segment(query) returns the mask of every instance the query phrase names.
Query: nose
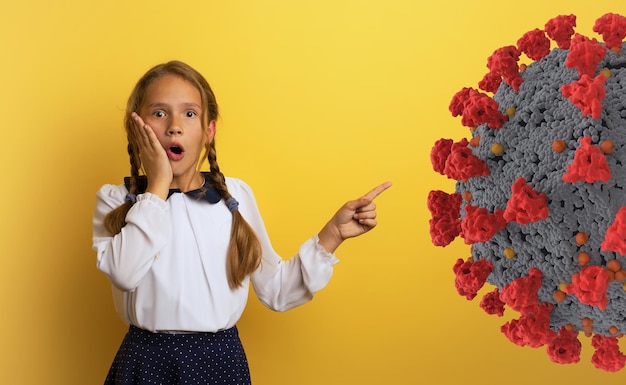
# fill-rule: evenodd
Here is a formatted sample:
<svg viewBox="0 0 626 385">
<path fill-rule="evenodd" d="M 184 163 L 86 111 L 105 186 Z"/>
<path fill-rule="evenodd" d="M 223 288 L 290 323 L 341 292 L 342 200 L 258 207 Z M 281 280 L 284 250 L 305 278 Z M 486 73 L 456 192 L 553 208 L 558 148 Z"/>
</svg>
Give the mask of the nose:
<svg viewBox="0 0 626 385">
<path fill-rule="evenodd" d="M 183 132 L 182 126 L 178 118 L 173 118 L 171 121 L 169 126 L 167 130 L 168 135 L 181 135 Z"/>
</svg>

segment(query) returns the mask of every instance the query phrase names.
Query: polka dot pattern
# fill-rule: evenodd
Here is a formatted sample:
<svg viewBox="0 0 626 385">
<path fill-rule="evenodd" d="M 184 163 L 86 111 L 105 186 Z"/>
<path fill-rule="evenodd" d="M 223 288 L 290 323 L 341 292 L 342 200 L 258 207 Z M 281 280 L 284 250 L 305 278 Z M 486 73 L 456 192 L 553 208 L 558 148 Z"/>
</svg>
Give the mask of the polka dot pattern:
<svg viewBox="0 0 626 385">
<path fill-rule="evenodd" d="M 201 384 L 224 385 L 251 385 L 248 363 L 236 327 L 215 333 L 193 333 L 189 334 L 153 333 L 131 325 L 120 347 L 108 374 L 104 385 L 166 385 Z"/>
</svg>

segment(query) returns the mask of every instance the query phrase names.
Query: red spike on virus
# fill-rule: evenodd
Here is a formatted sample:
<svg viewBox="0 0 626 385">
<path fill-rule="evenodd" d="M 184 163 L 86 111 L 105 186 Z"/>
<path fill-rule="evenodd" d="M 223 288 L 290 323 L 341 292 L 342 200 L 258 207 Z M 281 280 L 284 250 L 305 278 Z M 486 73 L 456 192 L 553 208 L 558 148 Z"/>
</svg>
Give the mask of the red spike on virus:
<svg viewBox="0 0 626 385">
<path fill-rule="evenodd" d="M 440 173 L 441 175 L 445 175 L 445 164 L 452 150 L 453 140 L 449 139 L 444 139 L 442 138 L 436 142 L 432 149 L 430 154 L 431 162 L 434 171 Z"/>
<path fill-rule="evenodd" d="M 574 330 L 569 330 L 564 325 L 559 331 L 557 335 L 549 344 L 546 349 L 551 360 L 556 363 L 563 364 L 570 364 L 580 362 L 580 354 L 583 346 L 578 338 L 578 332 Z"/>
<path fill-rule="evenodd" d="M 473 154 L 471 150 L 468 147 L 468 142 L 464 137 L 462 140 L 452 145 L 450 155 L 447 157 L 443 171 L 450 179 L 465 180 L 474 177 L 489 175 L 489 168 L 483 160 Z"/>
<path fill-rule="evenodd" d="M 601 34 L 607 48 L 614 50 L 620 51 L 622 46 L 622 42 L 626 35 L 626 17 L 617 14 L 609 13 L 596 20 L 593 31 Z"/>
<path fill-rule="evenodd" d="M 548 55 L 550 52 L 550 41 L 542 30 L 537 28 L 524 34 L 517 42 L 518 49 L 527 55 L 531 59 L 537 61 Z"/>
<path fill-rule="evenodd" d="M 535 191 L 530 185 L 528 185 L 523 177 L 520 177 L 511 185 L 512 195 L 507 204 L 504 214 L 504 219 L 508 221 L 514 221 L 523 224 L 534 222 L 548 217 L 548 208 L 546 194 Z"/>
<path fill-rule="evenodd" d="M 480 306 L 486 313 L 501 316 L 504 314 L 505 307 L 505 303 L 500 298 L 500 293 L 498 288 L 495 288 L 494 290 L 484 295 L 480 302 Z"/>
<path fill-rule="evenodd" d="M 453 267 L 453 270 L 456 276 L 455 285 L 459 294 L 470 300 L 476 296 L 478 291 L 482 288 L 493 268 L 493 264 L 483 259 L 475 262 L 470 257 L 466 262 L 459 258 Z"/>
<path fill-rule="evenodd" d="M 566 67 L 571 68 L 577 68 L 579 77 L 584 75 L 593 76 L 596 72 L 598 64 L 606 54 L 606 49 L 599 44 L 595 38 L 591 39 L 577 33 L 571 41 L 570 51 L 565 62 Z"/>
<path fill-rule="evenodd" d="M 591 137 L 587 136 L 581 140 L 581 146 L 575 151 L 573 163 L 567 166 L 567 172 L 562 176 L 563 181 L 571 183 L 582 181 L 589 183 L 599 182 L 597 181 L 607 182 L 611 177 L 611 171 L 605 156 L 599 147 L 591 144 Z"/>
<path fill-rule="evenodd" d="M 626 206 L 622 206 L 617 213 L 612 224 L 607 229 L 604 240 L 601 245 L 603 251 L 611 251 L 616 252 L 623 256 L 626 255 Z"/>
<path fill-rule="evenodd" d="M 556 337 L 556 333 L 550 329 L 550 313 L 552 304 L 544 303 L 537 307 L 535 312 L 522 315 L 519 319 L 510 321 L 501 327 L 501 331 L 509 340 L 517 345 L 522 346 L 539 347 L 549 343 Z"/>
<path fill-rule="evenodd" d="M 461 222 L 462 236 L 466 244 L 471 244 L 479 242 L 485 242 L 492 238 L 494 234 L 502 229 L 506 227 L 506 221 L 503 216 L 503 210 L 497 210 L 493 213 L 489 213 L 487 209 L 466 204 L 465 209 L 465 216 Z"/>
<path fill-rule="evenodd" d="M 605 95 L 605 88 L 604 84 L 607 79 L 604 75 L 600 74 L 593 78 L 584 73 L 580 79 L 569 84 L 561 86 L 563 96 L 570 99 L 573 104 L 581 109 L 583 116 L 591 116 L 595 119 L 599 119 L 602 111 L 602 105 Z"/>
<path fill-rule="evenodd" d="M 595 352 L 591 360 L 594 366 L 604 371 L 619 371 L 625 366 L 626 356 L 619 351 L 618 340 L 626 330 L 626 247 L 626 134 L 626 58 L 622 55 L 626 30 L 622 31 L 623 16 L 608 14 L 596 20 L 594 31 L 602 35 L 604 42 L 575 33 L 576 19 L 574 15 L 557 16 L 546 23 L 543 32 L 537 28 L 522 36 L 516 44 L 497 49 L 487 60 L 489 71 L 478 83 L 480 90 L 491 93 L 491 97 L 474 88 L 465 87 L 455 94 L 448 108 L 453 116 L 462 116 L 461 124 L 469 127 L 468 138 L 439 140 L 430 152 L 434 171 L 456 180 L 454 193 L 432 192 L 428 197 L 431 214 L 431 238 L 435 244 L 446 245 L 459 235 L 471 246 L 471 256 L 465 261 L 459 259 L 454 267 L 456 288 L 460 295 L 472 300 L 481 289 L 487 291 L 479 305 L 488 314 L 502 316 L 508 306 L 520 316 L 504 324 L 500 329 L 511 342 L 520 346 L 545 347 L 550 360 L 561 365 L 580 362 L 582 345 L 579 338 L 591 338 Z M 527 66 L 517 64 L 522 51 L 534 61 Z M 546 36 L 559 47 L 546 52 Z"/>
<path fill-rule="evenodd" d="M 449 194 L 438 190 L 429 192 L 428 201 L 428 208 L 431 213 L 432 217 L 429 222 L 430 226 L 430 233 L 433 244 L 437 246 L 446 246 L 452 242 L 461 232 L 460 210 L 461 200 L 461 194 Z"/>
<path fill-rule="evenodd" d="M 449 106 L 449 110 L 454 117 L 462 115 L 467 101 L 470 97 L 472 93 L 477 91 L 473 89 L 468 87 L 464 87 L 454 95 L 451 101 Z"/>
<path fill-rule="evenodd" d="M 491 128 L 498 128 L 502 127 L 503 123 L 508 118 L 498 110 L 499 106 L 491 97 L 484 94 L 476 92 L 471 95 L 464 107 L 462 122 L 465 126 L 471 127 L 475 127 L 486 123 Z"/>
<path fill-rule="evenodd" d="M 544 29 L 549 38 L 555 41 L 560 49 L 569 49 L 572 35 L 574 34 L 574 27 L 576 27 L 576 15 L 560 15 L 548 21 L 545 25 Z"/>
<path fill-rule="evenodd" d="M 592 345 L 596 350 L 592 357 L 592 362 L 597 368 L 605 370 L 605 371 L 614 372 L 621 370 L 624 366 L 626 362 L 626 358 L 619 349 L 617 338 L 598 335 L 592 337 Z"/>
<path fill-rule="evenodd" d="M 479 88 L 487 92 L 496 93 L 502 81 L 502 77 L 492 72 L 488 72 L 478 84 Z"/>
<path fill-rule="evenodd" d="M 508 306 L 524 315 L 535 313 L 539 307 L 538 292 L 539 288 L 541 287 L 543 275 L 539 269 L 531 268 L 527 277 L 521 277 L 516 279 L 502 289 L 500 297 Z"/>
<path fill-rule="evenodd" d="M 606 269 L 600 266 L 585 266 L 576 274 L 572 275 L 572 284 L 567 286 L 564 291 L 568 294 L 574 294 L 581 303 L 597 307 L 601 310 L 605 310 L 608 303 L 608 299 L 606 294 L 609 283 L 609 275 Z"/>
<path fill-rule="evenodd" d="M 507 46 L 495 50 L 492 55 L 488 59 L 487 66 L 491 72 L 502 77 L 515 91 L 519 91 L 519 88 L 523 81 L 523 79 L 519 72 L 519 67 L 518 63 L 520 55 L 520 51 L 514 46 Z"/>
<path fill-rule="evenodd" d="M 498 103 L 487 95 L 471 88 L 464 88 L 454 96 L 450 104 L 449 109 L 454 116 L 462 116 L 461 122 L 464 126 L 473 128 L 482 124 L 487 124 L 492 128 L 500 128 L 505 120 L 507 120 L 507 116 L 500 112 Z"/>
</svg>

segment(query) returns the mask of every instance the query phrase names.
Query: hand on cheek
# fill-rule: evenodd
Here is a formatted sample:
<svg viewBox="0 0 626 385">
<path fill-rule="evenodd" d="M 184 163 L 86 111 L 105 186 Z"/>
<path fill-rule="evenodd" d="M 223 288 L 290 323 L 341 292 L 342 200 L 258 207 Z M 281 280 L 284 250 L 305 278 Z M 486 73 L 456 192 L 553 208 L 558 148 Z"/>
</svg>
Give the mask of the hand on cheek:
<svg viewBox="0 0 626 385">
<path fill-rule="evenodd" d="M 148 186 L 146 191 L 159 196 L 163 199 L 166 199 L 173 176 L 171 165 L 166 153 L 153 130 L 139 115 L 133 112 L 131 116 L 133 120 L 133 126 L 135 140 L 139 148 L 142 165 L 148 179 Z"/>
</svg>

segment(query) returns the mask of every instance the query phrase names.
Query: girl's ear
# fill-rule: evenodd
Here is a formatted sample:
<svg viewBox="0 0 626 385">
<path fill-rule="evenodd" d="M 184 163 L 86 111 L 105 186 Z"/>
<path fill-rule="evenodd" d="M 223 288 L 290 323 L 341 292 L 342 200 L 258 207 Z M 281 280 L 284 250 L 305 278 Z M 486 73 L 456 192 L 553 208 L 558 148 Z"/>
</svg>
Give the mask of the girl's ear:
<svg viewBox="0 0 626 385">
<path fill-rule="evenodd" d="M 207 132 L 206 130 L 207 138 L 207 142 L 204 144 L 208 144 L 212 142 L 213 141 L 216 129 L 216 124 L 215 120 L 211 120 L 207 126 Z"/>
</svg>

